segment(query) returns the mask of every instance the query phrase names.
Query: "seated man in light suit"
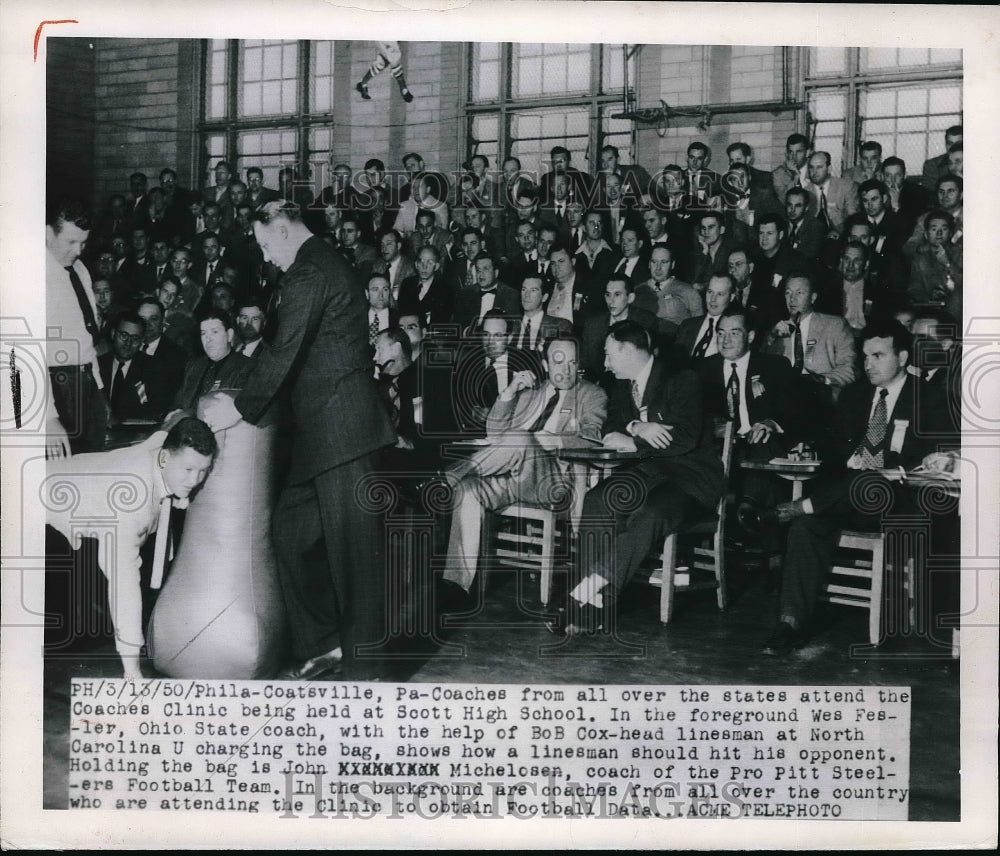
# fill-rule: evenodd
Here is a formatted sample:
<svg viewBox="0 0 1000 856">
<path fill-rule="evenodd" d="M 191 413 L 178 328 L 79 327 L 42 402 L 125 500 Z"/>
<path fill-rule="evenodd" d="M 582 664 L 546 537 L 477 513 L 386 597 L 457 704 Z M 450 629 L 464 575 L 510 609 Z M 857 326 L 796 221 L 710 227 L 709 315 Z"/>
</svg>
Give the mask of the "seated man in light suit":
<svg viewBox="0 0 1000 856">
<path fill-rule="evenodd" d="M 559 448 L 594 445 L 599 441 L 606 414 L 607 396 L 598 386 L 578 376 L 578 345 L 573 339 L 561 337 L 548 341 L 543 358 L 547 379 L 540 384 L 530 371 L 519 371 L 491 408 L 486 425 L 492 444 L 450 469 L 446 477 L 456 485 L 456 498 L 442 586 L 444 602 L 460 603 L 475 579 L 479 554 L 482 510 L 496 510 L 521 501 L 566 507 L 573 479 L 569 467 L 554 454 Z"/>
<path fill-rule="evenodd" d="M 217 442 L 211 430 L 200 420 L 191 417 L 178 420 L 169 431 L 158 431 L 141 444 L 111 451 L 78 455 L 49 465 L 47 484 L 52 492 L 71 481 L 79 494 L 77 502 L 68 504 L 47 501 L 46 523 L 69 540 L 75 549 L 74 562 L 86 560 L 87 551 L 82 548 L 80 522 L 114 512 L 115 538 L 98 538 L 97 564 L 108 580 L 108 597 L 117 648 L 126 680 L 141 680 L 140 652 L 144 642 L 142 623 L 142 600 L 140 584 L 141 549 L 148 536 L 157 531 L 164 517 L 162 503 L 167 499 L 175 507 L 186 508 L 191 494 L 207 477 L 218 451 Z M 120 487 L 123 480 L 128 484 L 139 481 L 142 487 L 134 493 L 144 501 L 123 505 L 112 505 L 108 500 L 116 484 Z"/>
</svg>

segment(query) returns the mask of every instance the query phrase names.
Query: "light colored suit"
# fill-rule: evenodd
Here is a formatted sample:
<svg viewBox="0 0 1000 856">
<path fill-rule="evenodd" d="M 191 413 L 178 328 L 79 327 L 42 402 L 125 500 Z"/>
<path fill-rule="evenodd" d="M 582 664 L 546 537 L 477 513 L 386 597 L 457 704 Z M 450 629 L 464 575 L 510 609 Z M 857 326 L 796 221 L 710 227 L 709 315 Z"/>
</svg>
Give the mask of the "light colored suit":
<svg viewBox="0 0 1000 856">
<path fill-rule="evenodd" d="M 47 523 L 66 537 L 75 549 L 83 537 L 98 536 L 98 565 L 108 581 L 108 597 L 115 634 L 116 649 L 124 661 L 137 659 L 144 641 L 142 630 L 142 601 L 140 585 L 140 550 L 147 538 L 157 530 L 161 500 L 168 494 L 156 459 L 168 432 L 158 431 L 141 444 L 111 451 L 83 454 L 49 463 L 42 493 Z M 186 500 L 174 500 L 176 506 L 187 505 Z"/>
<path fill-rule="evenodd" d="M 519 501 L 568 508 L 572 493 L 573 473 L 568 465 L 557 458 L 557 448 L 590 446 L 599 441 L 607 410 L 607 395 L 595 384 L 579 378 L 575 387 L 566 391 L 552 415 L 557 430 L 551 433 L 531 430 L 544 415 L 554 388 L 547 382 L 538 388 L 524 389 L 508 402 L 498 397 L 487 418 L 487 433 L 493 443 L 451 469 L 450 474 L 458 480 L 444 578 L 468 591 L 475 579 L 480 546 L 483 511 L 500 509 Z"/>
<path fill-rule="evenodd" d="M 827 378 L 832 387 L 841 388 L 853 382 L 857 376 L 857 363 L 855 342 L 847 321 L 841 316 L 813 312 L 809 314 L 809 323 L 806 340 L 803 344 L 804 369 Z M 766 352 L 784 357 L 794 364 L 794 341 L 792 336 L 777 336 L 772 329 L 765 348 Z"/>
<path fill-rule="evenodd" d="M 845 222 L 848 217 L 857 212 L 859 206 L 858 193 L 858 185 L 850 179 L 831 177 L 824 189 L 827 202 L 827 212 L 833 229 L 839 233 L 843 232 Z M 820 202 L 820 187 L 814 185 L 812 189 L 818 217 L 821 209 Z"/>
</svg>

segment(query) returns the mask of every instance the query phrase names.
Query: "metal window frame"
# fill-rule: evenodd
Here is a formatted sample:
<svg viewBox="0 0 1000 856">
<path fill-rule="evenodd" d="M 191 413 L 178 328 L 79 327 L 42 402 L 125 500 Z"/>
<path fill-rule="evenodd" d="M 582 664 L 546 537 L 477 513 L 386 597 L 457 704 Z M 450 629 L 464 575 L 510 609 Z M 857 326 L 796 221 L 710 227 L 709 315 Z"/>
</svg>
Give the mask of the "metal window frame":
<svg viewBox="0 0 1000 856">
<path fill-rule="evenodd" d="M 927 66 L 903 71 L 861 71 L 861 47 L 851 47 L 847 50 L 847 66 L 845 74 L 813 75 L 811 65 L 812 55 L 808 48 L 803 49 L 804 55 L 801 100 L 806 104 L 812 91 L 842 89 L 846 90 L 847 101 L 842 156 L 842 164 L 855 164 L 862 142 L 862 118 L 860 108 L 861 94 L 878 85 L 916 83 L 931 84 L 956 80 L 961 82 L 965 76 L 962 62 Z"/>
<path fill-rule="evenodd" d="M 602 108 L 608 105 L 619 105 L 622 101 L 622 93 L 604 93 L 602 71 L 605 58 L 602 44 L 590 44 L 590 74 L 589 91 L 584 94 L 569 94 L 524 98 L 515 98 L 512 93 L 514 52 L 514 43 L 501 43 L 500 64 L 499 98 L 487 101 L 474 101 L 472 97 L 473 65 L 475 58 L 475 43 L 465 43 L 465 62 L 461 64 L 464 72 L 461 84 L 465 97 L 462 148 L 469 159 L 475 152 L 475 139 L 472 131 L 474 118 L 484 115 L 496 115 L 498 119 L 498 148 L 500 159 L 497 168 L 510 156 L 513 138 L 511 130 L 513 114 L 525 111 L 569 107 L 577 108 L 586 105 L 589 113 L 586 155 L 589 170 L 599 168 L 599 159 L 595 155 L 603 145 Z M 636 86 L 630 78 L 628 98 L 634 99 Z M 634 153 L 636 144 L 636 131 L 633 127 L 630 148 Z"/>
<path fill-rule="evenodd" d="M 330 127 L 332 133 L 335 124 L 333 104 L 328 112 L 310 112 L 310 68 L 312 56 L 312 40 L 298 39 L 298 62 L 296 82 L 296 109 L 294 113 L 263 117 L 239 117 L 237 112 L 240 59 L 243 39 L 227 39 L 227 75 L 226 116 L 220 119 L 206 119 L 209 77 L 210 40 L 201 40 L 200 79 L 197 83 L 200 97 L 197 131 L 200 140 L 211 134 L 222 134 L 225 139 L 225 158 L 235 164 L 239 157 L 237 142 L 239 133 L 247 131 L 276 130 L 290 130 L 296 133 L 295 155 L 297 167 L 311 167 L 309 160 L 309 131 L 316 126 Z"/>
</svg>

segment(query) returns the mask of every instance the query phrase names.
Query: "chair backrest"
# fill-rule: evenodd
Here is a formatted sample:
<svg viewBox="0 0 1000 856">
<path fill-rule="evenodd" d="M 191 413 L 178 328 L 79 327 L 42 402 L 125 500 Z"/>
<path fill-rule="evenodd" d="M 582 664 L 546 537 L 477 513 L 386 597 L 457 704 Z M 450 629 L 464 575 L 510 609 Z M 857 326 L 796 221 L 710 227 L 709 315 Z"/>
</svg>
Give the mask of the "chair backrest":
<svg viewBox="0 0 1000 856">
<path fill-rule="evenodd" d="M 732 455 L 734 446 L 735 434 L 735 422 L 731 420 L 724 422 L 721 437 L 722 439 L 721 458 L 727 482 L 730 474 Z"/>
</svg>

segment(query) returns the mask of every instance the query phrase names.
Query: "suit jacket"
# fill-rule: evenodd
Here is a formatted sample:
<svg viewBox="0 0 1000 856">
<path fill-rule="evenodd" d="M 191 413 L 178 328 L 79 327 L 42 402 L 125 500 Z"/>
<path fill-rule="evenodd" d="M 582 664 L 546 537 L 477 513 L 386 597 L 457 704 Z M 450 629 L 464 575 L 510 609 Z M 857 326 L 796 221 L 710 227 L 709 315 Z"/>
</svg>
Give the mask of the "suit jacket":
<svg viewBox="0 0 1000 856">
<path fill-rule="evenodd" d="M 602 380 L 605 372 L 605 355 L 604 348 L 610 326 L 610 313 L 606 311 L 600 314 L 588 317 L 583 323 L 580 364 L 590 380 Z M 627 320 L 637 322 L 649 332 L 655 344 L 660 345 L 667 332 L 666 327 L 655 314 L 645 309 L 638 307 L 633 304 L 628 307 Z"/>
<path fill-rule="evenodd" d="M 455 304 L 453 320 L 464 329 L 472 325 L 480 317 L 481 291 L 478 287 L 472 288 L 467 287 L 459 291 L 455 299 Z M 493 308 L 511 316 L 517 316 L 521 314 L 521 306 L 519 292 L 499 281 L 496 287 L 496 295 Z"/>
<path fill-rule="evenodd" d="M 414 399 L 418 396 L 417 389 L 417 370 L 412 363 L 395 378 L 385 375 L 379 377 L 377 381 L 378 392 L 381 405 L 394 424 L 394 428 L 398 436 L 413 442 L 418 439 L 418 430 L 415 419 Z M 394 382 L 396 386 L 399 400 L 398 412 L 394 414 L 394 410 L 391 400 L 391 388 Z"/>
<path fill-rule="evenodd" d="M 672 441 L 666 449 L 656 449 L 637 437 L 635 442 L 640 456 L 639 462 L 627 465 L 628 470 L 639 478 L 647 490 L 669 481 L 708 508 L 712 508 L 725 491 L 725 478 L 721 462 L 712 445 L 710 425 L 703 412 L 701 385 L 697 374 L 690 370 L 671 371 L 660 361 L 654 360 L 642 402 L 647 411 L 647 421 L 672 426 Z M 625 433 L 629 423 L 641 416 L 633 400 L 630 381 L 617 381 L 609 397 L 608 416 L 604 426 L 605 434 L 616 432 Z"/>
<path fill-rule="evenodd" d="M 720 242 L 713 259 L 710 259 L 703 251 L 699 243 L 692 244 L 685 273 L 681 278 L 693 284 L 706 284 L 711 276 L 728 274 L 728 259 L 731 252 L 738 246 L 738 242 L 731 237 L 727 229 Z"/>
<path fill-rule="evenodd" d="M 782 441 L 788 447 L 797 442 L 800 428 L 799 407 L 795 397 L 795 378 L 790 363 L 780 358 L 769 354 L 750 352 L 745 383 L 740 391 L 741 399 L 746 402 L 751 425 L 766 420 L 772 420 L 783 430 Z M 726 389 L 730 369 L 720 353 L 697 361 L 695 368 L 701 380 L 705 413 L 712 418 L 728 420 Z"/>
<path fill-rule="evenodd" d="M 538 329 L 533 332 L 535 343 L 535 350 L 541 353 L 546 341 L 557 336 L 572 336 L 573 330 L 572 324 L 565 319 L 543 314 L 538 324 Z M 521 349 L 520 343 L 525 321 L 524 316 L 521 315 L 515 328 L 515 332 L 511 342 L 511 347 Z"/>
<path fill-rule="evenodd" d="M 784 205 L 786 192 L 793 186 L 802 186 L 811 191 L 811 186 L 808 182 L 802 183 L 799 174 L 789 169 L 785 164 L 781 164 L 773 170 L 771 174 L 773 189 L 779 204 Z M 816 212 L 816 199 L 811 192 L 807 208 L 807 216 Z"/>
<path fill-rule="evenodd" d="M 360 287 L 347 261 L 320 239 L 312 236 L 299 249 L 295 259 L 282 278 L 276 330 L 270 349 L 254 362 L 255 368 L 235 403 L 247 422 L 258 424 L 281 393 L 289 393 L 294 430 L 288 484 L 299 484 L 325 471 L 395 442 L 395 432 L 378 402 L 367 339 L 366 311 Z"/>
<path fill-rule="evenodd" d="M 482 435 L 486 429 L 486 418 L 499 395 L 499 390 L 495 367 L 490 365 L 483 349 L 480 344 L 471 344 L 464 347 L 458 357 L 457 365 L 451 376 L 451 406 L 454 413 L 454 422 L 462 432 Z M 507 348 L 506 384 L 516 372 L 526 370 L 538 376 L 544 375 L 536 354 Z"/>
<path fill-rule="evenodd" d="M 166 331 L 161 336 L 155 353 L 147 356 L 158 368 L 162 375 L 165 392 L 164 397 L 167 402 L 172 401 L 183 379 L 188 357 L 180 345 L 167 336 Z"/>
<path fill-rule="evenodd" d="M 948 174 L 948 154 L 947 153 L 925 160 L 922 169 L 922 176 L 921 180 L 925 189 L 930 192 L 936 192 L 936 187 L 938 179 L 943 175 Z"/>
<path fill-rule="evenodd" d="M 687 317 L 698 317 L 705 314 L 704 304 L 701 296 L 691 285 L 672 276 L 665 288 L 658 293 L 652 280 L 636 286 L 634 306 L 654 313 L 660 318 L 669 323 L 672 329 Z"/>
<path fill-rule="evenodd" d="M 217 389 L 238 390 L 242 389 L 255 366 L 254 360 L 232 350 L 226 357 L 215 363 L 206 356 L 196 357 L 189 362 L 180 388 L 174 400 L 173 407 L 186 410 L 196 410 L 198 399 L 202 396 Z"/>
<path fill-rule="evenodd" d="M 857 212 L 859 205 L 857 184 L 849 179 L 843 178 L 830 177 L 825 190 L 827 202 L 827 212 L 832 226 L 839 234 L 843 232 L 845 220 L 851 215 Z M 817 216 L 820 209 L 818 188 L 813 187 L 814 197 L 816 202 Z"/>
<path fill-rule="evenodd" d="M 650 279 L 651 275 L 648 264 L 648 259 L 644 254 L 640 254 L 632 268 L 631 274 L 628 274 L 632 282 L 636 284 L 644 282 Z M 622 256 L 619 260 L 612 273 L 625 272 L 628 264 L 629 260 Z"/>
<path fill-rule="evenodd" d="M 455 301 L 455 295 L 447 281 L 442 274 L 438 273 L 432 279 L 431 286 L 422 300 L 419 299 L 420 287 L 419 276 L 410 276 L 401 283 L 399 294 L 398 307 L 401 315 L 413 310 L 422 313 L 427 320 L 428 325 L 446 323 L 452 320 Z"/>
<path fill-rule="evenodd" d="M 339 247 L 338 251 L 358 273 L 362 281 L 362 286 L 367 286 L 367 282 L 372 274 L 375 264 L 381 260 L 375 250 L 370 246 L 362 242 L 358 242 L 351 253 L 346 247 Z"/>
<path fill-rule="evenodd" d="M 854 338 L 845 319 L 840 316 L 811 312 L 807 339 L 803 344 L 804 368 L 811 372 L 825 376 L 833 387 L 843 387 L 854 381 L 857 376 L 857 353 Z M 781 337 L 769 335 L 765 351 L 785 358 L 790 364 L 794 364 L 794 340 L 792 336 Z"/>
<path fill-rule="evenodd" d="M 603 246 L 596 253 L 592 264 L 586 250 L 586 244 L 581 245 L 574 255 L 574 262 L 578 280 L 582 281 L 585 291 L 591 295 L 603 297 L 604 288 L 621 258 L 621 253 L 605 241 Z"/>
<path fill-rule="evenodd" d="M 566 411 L 566 417 L 559 433 L 562 438 L 562 447 L 592 447 L 592 442 L 599 442 L 607 411 L 607 395 L 600 387 L 589 381 L 580 378 L 575 387 L 567 392 L 562 409 Z M 535 387 L 521 390 L 509 402 L 497 397 L 487 417 L 487 432 L 490 437 L 512 430 L 519 431 L 530 430 L 545 412 L 553 388 L 544 382 Z"/>
<path fill-rule="evenodd" d="M 680 366 L 685 365 L 692 360 L 694 348 L 700 340 L 699 334 L 706 319 L 703 315 L 685 319 L 679 324 L 673 344 L 673 364 Z M 717 317 L 714 323 L 718 323 Z"/>
<path fill-rule="evenodd" d="M 165 414 L 170 400 L 167 396 L 166 384 L 159 368 L 148 356 L 140 352 L 133 357 L 124 380 L 124 386 L 118 397 L 117 405 L 110 410 L 115 420 L 145 419 L 158 420 Z M 108 397 L 109 405 L 112 389 L 114 353 L 107 353 L 97 358 L 105 393 Z"/>
<path fill-rule="evenodd" d="M 411 259 L 405 256 L 401 256 L 400 264 L 398 266 L 395 275 L 390 283 L 391 288 L 393 295 L 398 295 L 402 284 L 405 279 L 416 275 L 416 270 Z M 389 269 L 389 264 L 380 258 L 372 266 L 372 275 L 379 274 L 386 274 Z"/>
<path fill-rule="evenodd" d="M 791 233 L 791 224 L 787 224 L 785 229 L 786 243 L 792 249 L 802 254 L 807 259 L 814 262 L 819 261 L 826 234 L 823 226 L 815 217 L 805 216 L 797 225 L 797 229 L 794 238 Z"/>
<path fill-rule="evenodd" d="M 910 470 L 920 463 L 927 454 L 940 449 L 958 448 L 960 440 L 952 414 L 940 392 L 907 373 L 897 401 L 891 413 L 882 446 L 885 468 L 903 467 Z M 829 462 L 833 469 L 844 467 L 864 439 L 876 390 L 866 378 L 844 389 L 837 403 L 835 414 L 836 429 L 832 434 L 834 443 Z M 902 443 L 892 441 L 897 430 L 902 434 Z"/>
<path fill-rule="evenodd" d="M 915 304 L 932 304 L 943 305 L 945 309 L 961 322 L 962 316 L 963 263 L 963 254 L 961 246 L 949 245 L 946 249 L 947 265 L 930 253 L 927 247 L 922 248 L 913 256 L 908 292 L 911 302 Z M 953 287 L 949 289 L 947 284 L 950 277 Z"/>
<path fill-rule="evenodd" d="M 892 251 L 900 251 L 912 233 L 913 225 L 903 214 L 887 208 L 879 224 L 871 224 L 875 238 L 874 248 L 876 253 L 882 254 Z"/>
</svg>

